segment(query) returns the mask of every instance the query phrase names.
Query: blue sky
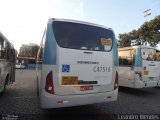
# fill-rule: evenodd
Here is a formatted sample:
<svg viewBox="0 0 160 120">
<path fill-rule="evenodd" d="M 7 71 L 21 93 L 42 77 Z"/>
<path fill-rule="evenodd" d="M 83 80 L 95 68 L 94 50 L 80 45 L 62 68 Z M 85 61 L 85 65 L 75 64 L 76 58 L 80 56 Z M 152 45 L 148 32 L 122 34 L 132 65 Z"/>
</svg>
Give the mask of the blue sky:
<svg viewBox="0 0 160 120">
<path fill-rule="evenodd" d="M 160 15 L 160 0 L 104 0 L 1 0 L 0 15 L 1 15 L 0 22 L 0 30 L 9 40 L 15 47 L 18 51 L 21 44 L 35 43 L 39 44 L 45 27 L 47 22 L 48 18 L 63 18 L 79 20 L 90 22 L 106 26 L 107 27 L 113 28 L 117 38 L 120 33 L 126 33 L 131 31 L 131 30 L 139 28 L 145 21 L 153 19 L 155 16 Z M 151 15 L 146 18 L 145 19 L 143 11 L 148 10 L 146 9 L 150 9 Z"/>
</svg>

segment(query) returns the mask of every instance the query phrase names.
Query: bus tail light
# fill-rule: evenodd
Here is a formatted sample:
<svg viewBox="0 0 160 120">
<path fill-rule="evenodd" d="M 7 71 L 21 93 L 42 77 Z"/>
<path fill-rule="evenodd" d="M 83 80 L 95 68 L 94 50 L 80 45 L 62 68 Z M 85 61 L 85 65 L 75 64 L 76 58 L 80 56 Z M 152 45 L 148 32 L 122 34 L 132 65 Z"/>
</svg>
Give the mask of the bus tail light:
<svg viewBox="0 0 160 120">
<path fill-rule="evenodd" d="M 45 89 L 48 93 L 53 94 L 54 94 L 54 90 L 53 81 L 52 71 L 50 71 L 47 76 L 46 79 Z"/>
<path fill-rule="evenodd" d="M 114 86 L 114 90 L 118 88 L 119 84 L 119 79 L 118 72 L 116 70 L 115 82 Z"/>
</svg>

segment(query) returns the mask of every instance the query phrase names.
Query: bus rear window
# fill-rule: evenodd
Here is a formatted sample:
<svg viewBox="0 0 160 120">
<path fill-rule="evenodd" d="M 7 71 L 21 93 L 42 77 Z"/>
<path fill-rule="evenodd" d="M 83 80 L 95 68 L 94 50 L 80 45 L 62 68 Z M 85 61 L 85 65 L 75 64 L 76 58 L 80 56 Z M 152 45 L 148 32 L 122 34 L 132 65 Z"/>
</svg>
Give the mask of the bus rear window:
<svg viewBox="0 0 160 120">
<path fill-rule="evenodd" d="M 142 58 L 145 60 L 152 61 L 160 61 L 160 51 L 150 48 L 142 48 L 141 51 Z"/>
<path fill-rule="evenodd" d="M 78 23 L 66 22 L 58 21 L 54 21 L 52 25 L 53 27 L 53 31 L 57 42 L 60 47 L 74 49 L 86 50 L 95 51 L 110 51 L 112 47 L 113 33 L 111 30 L 106 29 L 99 27 L 83 24 Z"/>
</svg>

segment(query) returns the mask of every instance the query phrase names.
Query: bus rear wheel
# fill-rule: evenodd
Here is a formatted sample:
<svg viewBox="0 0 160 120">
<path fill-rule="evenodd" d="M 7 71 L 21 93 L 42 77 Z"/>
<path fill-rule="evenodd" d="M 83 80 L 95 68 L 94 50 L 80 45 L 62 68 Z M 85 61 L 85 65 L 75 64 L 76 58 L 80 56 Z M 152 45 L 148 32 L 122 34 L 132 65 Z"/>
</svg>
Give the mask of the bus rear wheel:
<svg viewBox="0 0 160 120">
<path fill-rule="evenodd" d="M 9 76 L 7 74 L 6 80 L 5 80 L 2 92 L 1 91 L 2 94 L 5 93 L 6 89 L 6 84 L 7 86 Z"/>
<path fill-rule="evenodd" d="M 6 89 L 6 81 L 1 92 L 0 93 L 1 94 L 5 93 Z"/>
</svg>

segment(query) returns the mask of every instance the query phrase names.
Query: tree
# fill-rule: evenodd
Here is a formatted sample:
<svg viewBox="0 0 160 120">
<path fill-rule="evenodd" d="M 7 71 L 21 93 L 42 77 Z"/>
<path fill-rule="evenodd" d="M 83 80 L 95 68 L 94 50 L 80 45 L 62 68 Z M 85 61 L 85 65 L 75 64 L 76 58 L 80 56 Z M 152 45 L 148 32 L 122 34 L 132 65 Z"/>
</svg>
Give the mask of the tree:
<svg viewBox="0 0 160 120">
<path fill-rule="evenodd" d="M 120 47 L 124 47 L 134 45 L 144 45 L 145 43 L 149 43 L 151 47 L 152 46 L 155 47 L 160 41 L 160 16 L 155 17 L 152 21 L 146 22 L 137 30 L 132 30 L 131 32 L 123 34 L 119 34 L 120 42 L 119 40 L 120 46 Z"/>
<path fill-rule="evenodd" d="M 122 34 L 119 34 L 119 40 L 120 38 L 119 42 L 119 46 L 122 47 L 126 47 L 131 45 L 130 36 L 126 33 Z"/>
<path fill-rule="evenodd" d="M 29 43 L 31 44 L 22 44 L 22 45 L 19 52 L 18 56 L 21 57 L 32 57 L 36 58 L 39 47 L 37 44 Z"/>
<path fill-rule="evenodd" d="M 132 30 L 129 34 L 131 42 L 131 45 L 141 45 L 141 40 L 139 36 L 139 32 L 135 30 Z"/>
<path fill-rule="evenodd" d="M 160 16 L 157 16 L 153 21 L 152 19 L 149 23 L 148 21 L 148 27 L 149 31 L 147 37 L 147 42 L 150 43 L 151 46 L 156 46 L 160 41 Z"/>
</svg>

